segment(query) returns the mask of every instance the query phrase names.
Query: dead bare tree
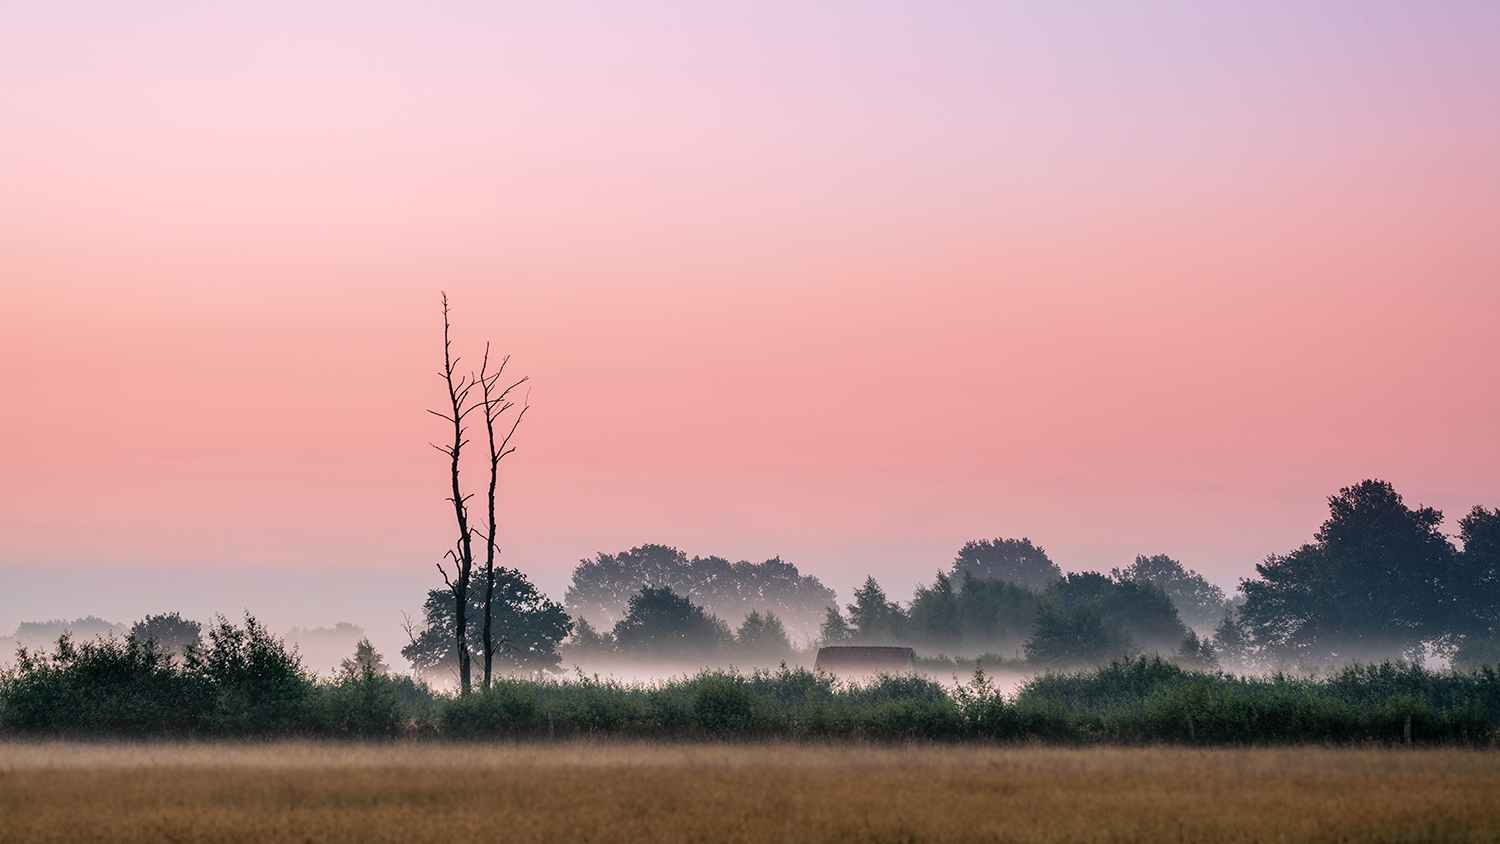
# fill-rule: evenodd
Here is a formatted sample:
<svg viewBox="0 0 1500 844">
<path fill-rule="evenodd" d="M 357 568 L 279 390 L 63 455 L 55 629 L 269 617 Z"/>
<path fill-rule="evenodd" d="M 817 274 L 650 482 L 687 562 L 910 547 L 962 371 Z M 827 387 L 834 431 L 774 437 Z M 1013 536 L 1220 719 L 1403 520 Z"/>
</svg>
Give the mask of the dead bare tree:
<svg viewBox="0 0 1500 844">
<path fill-rule="evenodd" d="M 483 688 L 487 691 L 491 688 L 493 659 L 495 648 L 492 625 L 492 614 L 495 580 L 494 564 L 497 553 L 496 499 L 500 461 L 515 450 L 510 443 L 530 404 L 523 398 L 522 406 L 502 439 L 496 442 L 496 422 L 516 404 L 508 399 L 511 392 L 529 380 L 526 375 L 500 390 L 499 385 L 510 358 L 505 356 L 494 373 L 488 373 L 489 344 L 487 343 L 481 369 L 477 379 L 481 388 L 489 450 L 490 476 L 487 499 L 487 516 L 486 559 L 484 572 L 485 588 L 483 603 Z"/>
<path fill-rule="evenodd" d="M 467 501 L 460 488 L 460 454 L 467 441 L 465 437 L 465 417 L 477 406 L 470 403 L 468 397 L 476 382 L 474 378 L 455 374 L 458 361 L 451 353 L 449 306 L 445 291 L 443 297 L 444 341 L 444 369 L 441 375 L 445 380 L 450 401 L 450 413 L 428 410 L 453 424 L 453 440 L 451 445 L 431 445 L 451 458 L 451 500 L 454 507 L 459 535 L 455 548 L 445 553 L 445 558 L 452 559 L 455 571 L 452 577 L 441 561 L 436 565 L 455 598 L 455 631 L 461 695 L 467 695 L 471 689 L 470 657 L 467 642 L 467 600 L 473 568 L 472 532 L 468 518 Z"/>
</svg>

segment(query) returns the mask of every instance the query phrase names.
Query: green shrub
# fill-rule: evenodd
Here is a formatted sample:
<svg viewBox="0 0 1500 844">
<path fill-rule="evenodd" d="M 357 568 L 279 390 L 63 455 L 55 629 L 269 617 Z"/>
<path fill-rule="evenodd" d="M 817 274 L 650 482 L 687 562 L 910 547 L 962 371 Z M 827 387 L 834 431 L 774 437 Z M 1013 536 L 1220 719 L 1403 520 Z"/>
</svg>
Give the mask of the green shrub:
<svg viewBox="0 0 1500 844">
<path fill-rule="evenodd" d="M 502 680 L 493 684 L 490 690 L 443 700 L 436 710 L 437 727 L 442 735 L 454 737 L 468 737 L 510 735 L 533 732 L 546 723 L 546 715 L 541 705 L 535 684 L 524 681 Z"/>
</svg>

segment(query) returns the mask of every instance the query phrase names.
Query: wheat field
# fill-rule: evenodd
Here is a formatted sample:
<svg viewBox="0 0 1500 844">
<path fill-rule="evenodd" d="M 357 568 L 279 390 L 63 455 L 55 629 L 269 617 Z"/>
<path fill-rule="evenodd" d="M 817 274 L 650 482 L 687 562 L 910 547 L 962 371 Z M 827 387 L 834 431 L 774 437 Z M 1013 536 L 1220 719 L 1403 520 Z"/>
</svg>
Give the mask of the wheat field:
<svg viewBox="0 0 1500 844">
<path fill-rule="evenodd" d="M 614 740 L 518 744 L 152 743 L 0 742 L 0 842 L 152 841 L 385 842 L 458 841 L 572 842 L 969 841 L 1059 842 L 1166 841 L 1500 841 L 1500 753 L 1473 750 L 1283 748 L 1227 749 L 817 744 L 663 744 Z"/>
</svg>

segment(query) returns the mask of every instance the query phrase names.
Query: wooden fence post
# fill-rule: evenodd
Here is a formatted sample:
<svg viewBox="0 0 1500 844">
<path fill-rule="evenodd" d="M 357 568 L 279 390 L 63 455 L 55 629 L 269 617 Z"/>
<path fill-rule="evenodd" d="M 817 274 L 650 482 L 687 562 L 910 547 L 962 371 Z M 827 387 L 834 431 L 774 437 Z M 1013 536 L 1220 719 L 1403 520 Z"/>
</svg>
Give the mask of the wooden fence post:
<svg viewBox="0 0 1500 844">
<path fill-rule="evenodd" d="M 1409 714 L 1404 717 L 1404 741 L 1407 746 L 1411 746 L 1413 742 L 1412 735 L 1412 716 Z"/>
<path fill-rule="evenodd" d="M 1189 715 L 1187 718 L 1187 724 L 1190 742 L 1196 742 L 1195 730 L 1192 717 Z"/>
<path fill-rule="evenodd" d="M 549 735 L 549 740 L 555 740 L 555 727 L 553 714 L 549 709 L 548 713 Z"/>
</svg>

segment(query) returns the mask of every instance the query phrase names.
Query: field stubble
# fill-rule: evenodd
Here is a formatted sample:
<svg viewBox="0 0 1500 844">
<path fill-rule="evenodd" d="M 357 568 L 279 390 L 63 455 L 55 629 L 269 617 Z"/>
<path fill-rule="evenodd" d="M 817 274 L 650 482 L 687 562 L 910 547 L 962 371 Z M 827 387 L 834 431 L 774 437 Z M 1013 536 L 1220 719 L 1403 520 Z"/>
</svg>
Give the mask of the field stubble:
<svg viewBox="0 0 1500 844">
<path fill-rule="evenodd" d="M 122 841 L 726 841 L 1500 841 L 1500 753 L 1464 749 L 1258 748 L 1226 749 L 777 743 L 724 744 L 578 740 L 552 743 L 100 743 L 32 741 L 0 743 L 0 842 L 105 840 Z"/>
</svg>

